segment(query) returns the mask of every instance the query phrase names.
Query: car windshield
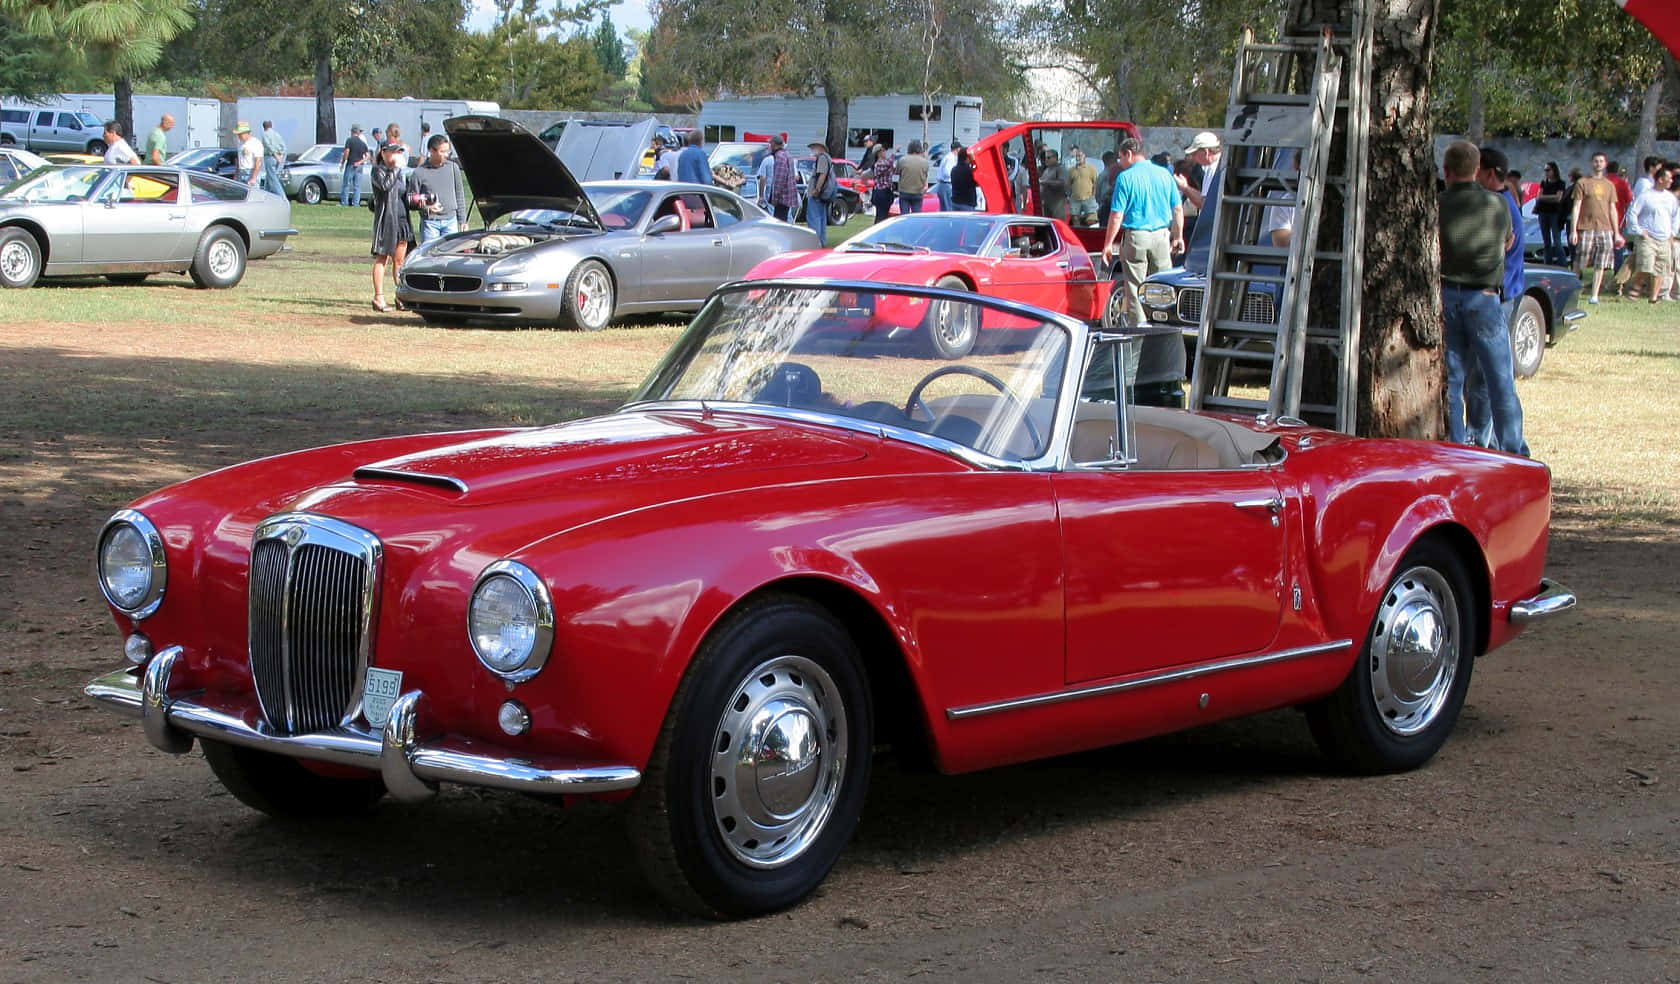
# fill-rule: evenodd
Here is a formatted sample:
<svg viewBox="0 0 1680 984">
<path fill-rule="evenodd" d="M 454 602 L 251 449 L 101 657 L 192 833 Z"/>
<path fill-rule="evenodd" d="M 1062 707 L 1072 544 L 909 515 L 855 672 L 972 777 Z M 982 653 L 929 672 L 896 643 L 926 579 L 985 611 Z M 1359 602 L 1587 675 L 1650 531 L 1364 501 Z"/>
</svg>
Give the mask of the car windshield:
<svg viewBox="0 0 1680 984">
<path fill-rule="evenodd" d="M 20 200 L 32 202 L 77 202 L 87 200 L 110 170 L 102 167 L 69 166 L 49 168 L 34 172 L 9 186 L 0 197 L 9 200 Z"/>
<path fill-rule="evenodd" d="M 332 144 L 317 144 L 308 148 L 298 156 L 297 163 L 307 163 L 320 162 L 333 163 L 338 161 L 342 153 L 342 145 Z"/>
<path fill-rule="evenodd" d="M 845 251 L 930 252 L 978 255 L 991 235 L 995 220 L 986 217 L 933 213 L 901 216 L 873 226 L 851 239 L 841 248 Z"/>
<path fill-rule="evenodd" d="M 960 299 L 922 288 L 872 286 L 867 284 L 769 284 L 742 284 L 716 292 L 687 331 L 642 386 L 633 402 L 698 401 L 793 409 L 808 415 L 866 421 L 871 426 L 924 444 L 931 438 L 1002 461 L 1033 460 L 1047 455 L 1071 340 L 1068 327 L 1030 309 L 978 298 Z M 926 346 L 930 331 L 973 340 L 971 351 L 951 361 L 930 361 Z"/>
<path fill-rule="evenodd" d="M 195 148 L 183 151 L 168 159 L 168 164 L 184 167 L 193 167 L 215 162 L 221 153 L 220 148 L 206 147 L 204 148 Z"/>
</svg>

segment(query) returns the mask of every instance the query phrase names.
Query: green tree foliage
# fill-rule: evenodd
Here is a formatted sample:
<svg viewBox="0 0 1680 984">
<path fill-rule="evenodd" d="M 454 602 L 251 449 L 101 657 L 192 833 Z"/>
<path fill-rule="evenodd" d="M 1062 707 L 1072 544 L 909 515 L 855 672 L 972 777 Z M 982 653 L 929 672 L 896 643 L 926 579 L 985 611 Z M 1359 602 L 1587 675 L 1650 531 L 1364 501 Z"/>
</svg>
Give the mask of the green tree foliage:
<svg viewBox="0 0 1680 984">
<path fill-rule="evenodd" d="M 625 78 L 628 68 L 627 59 L 623 43 L 617 32 L 609 13 L 603 12 L 601 21 L 593 33 L 592 41 L 597 61 L 604 75 L 609 83 L 617 82 Z"/>
<path fill-rule="evenodd" d="M 34 100 L 46 98 L 61 91 L 77 91 L 80 87 L 94 84 L 77 51 L 56 38 L 41 38 L 28 35 L 18 17 L 8 14 L 0 14 L 0 96 L 10 99 Z"/>
<path fill-rule="evenodd" d="M 576 30 L 588 22 L 603 5 L 597 0 L 588 0 L 575 8 L 556 3 L 544 11 L 535 0 L 495 0 L 497 22 L 489 32 L 467 35 L 461 61 L 444 96 L 498 101 L 505 108 L 585 108 L 606 82 L 590 37 Z"/>
<path fill-rule="evenodd" d="M 655 21 L 643 54 L 643 85 L 653 104 L 694 108 L 721 91 L 742 94 L 824 91 L 830 102 L 829 140 L 833 144 L 844 118 L 845 101 L 853 96 L 922 91 L 925 53 L 920 50 L 921 28 L 930 8 L 940 21 L 940 43 L 930 80 L 933 91 L 979 95 L 995 102 L 1008 98 L 1020 85 L 1019 65 L 996 28 L 1003 20 L 1000 0 L 960 3 L 953 0 L 772 0 L 654 0 Z"/>
<path fill-rule="evenodd" d="M 1210 126 L 1222 124 L 1236 47 L 1243 26 L 1253 26 L 1259 38 L 1274 37 L 1286 3 L 1281 0 L 1030 0 L 1021 6 L 1013 27 L 1029 48 L 1033 66 L 1069 68 L 1082 75 L 1099 97 L 1104 115 L 1156 124 Z"/>
</svg>

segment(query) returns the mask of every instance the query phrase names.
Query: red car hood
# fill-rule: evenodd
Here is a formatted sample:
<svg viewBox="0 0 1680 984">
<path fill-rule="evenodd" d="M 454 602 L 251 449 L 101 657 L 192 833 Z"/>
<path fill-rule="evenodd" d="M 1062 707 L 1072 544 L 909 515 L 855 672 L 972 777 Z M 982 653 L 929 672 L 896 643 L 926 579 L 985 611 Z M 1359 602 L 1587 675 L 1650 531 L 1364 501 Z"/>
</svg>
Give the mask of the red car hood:
<svg viewBox="0 0 1680 984">
<path fill-rule="evenodd" d="M 865 281 L 930 284 L 961 261 L 974 258 L 948 256 L 940 254 L 894 252 L 807 251 L 786 254 L 768 259 L 749 272 L 746 279 L 761 279 L 771 277 L 816 277 Z"/>
</svg>

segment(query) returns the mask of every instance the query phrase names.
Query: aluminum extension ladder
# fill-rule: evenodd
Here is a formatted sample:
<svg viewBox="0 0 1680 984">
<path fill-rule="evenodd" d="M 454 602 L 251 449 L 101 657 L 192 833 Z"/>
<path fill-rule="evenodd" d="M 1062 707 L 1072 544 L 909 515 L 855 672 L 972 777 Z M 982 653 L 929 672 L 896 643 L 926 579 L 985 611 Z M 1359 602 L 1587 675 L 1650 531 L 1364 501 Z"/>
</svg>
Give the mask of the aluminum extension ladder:
<svg viewBox="0 0 1680 984">
<path fill-rule="evenodd" d="M 1283 39 L 1259 44 L 1244 30 L 1228 106 L 1220 188 L 1191 383 L 1191 408 L 1300 418 L 1349 433 L 1355 427 L 1364 222 L 1371 31 L 1362 0 L 1345 5 L 1348 23 L 1314 28 L 1301 23 L 1305 0 L 1296 0 Z M 1308 320 L 1315 266 L 1340 279 L 1339 310 L 1321 310 Z M 1289 247 L 1274 246 L 1264 228 L 1269 208 L 1295 208 Z M 1265 398 L 1232 393 L 1233 370 L 1244 367 L 1266 370 Z M 1327 197 L 1341 220 L 1340 251 L 1317 250 Z M 1317 395 L 1314 402 L 1303 403 L 1304 388 Z M 1318 385 L 1303 386 L 1310 371 Z"/>
</svg>

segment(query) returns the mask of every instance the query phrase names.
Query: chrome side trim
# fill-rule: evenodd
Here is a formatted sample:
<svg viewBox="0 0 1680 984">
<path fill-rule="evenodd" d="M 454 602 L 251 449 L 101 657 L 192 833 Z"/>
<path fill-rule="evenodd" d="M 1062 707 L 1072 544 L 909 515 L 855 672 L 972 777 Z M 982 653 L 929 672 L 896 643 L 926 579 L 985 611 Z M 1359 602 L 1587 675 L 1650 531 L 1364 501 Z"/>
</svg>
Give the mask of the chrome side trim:
<svg viewBox="0 0 1680 984">
<path fill-rule="evenodd" d="M 100 706 L 141 720 L 149 742 L 176 755 L 189 750 L 195 736 L 286 756 L 340 764 L 380 772 L 393 796 L 407 801 L 429 797 L 441 781 L 539 794 L 592 794 L 629 790 L 640 784 L 640 769 L 626 765 L 578 766 L 529 758 L 481 741 L 451 736 L 420 740 L 417 725 L 425 713 L 426 697 L 419 691 L 406 692 L 396 702 L 384 730 L 376 733 L 363 726 L 347 726 L 292 736 L 276 732 L 255 712 L 211 705 L 204 694 L 170 697 L 167 686 L 183 650 L 176 645 L 160 652 L 143 670 L 144 679 L 128 668 L 92 681 L 83 691 Z"/>
<path fill-rule="evenodd" d="M 263 240 L 280 239 L 284 239 L 298 235 L 298 230 L 288 228 L 286 229 L 279 229 L 259 230 L 258 237 Z"/>
<path fill-rule="evenodd" d="M 1570 589 L 1552 579 L 1542 578 L 1540 592 L 1528 598 L 1514 602 L 1509 609 L 1509 621 L 1518 624 L 1527 624 L 1566 612 L 1577 605 L 1577 597 Z"/>
<path fill-rule="evenodd" d="M 452 490 L 463 495 L 468 494 L 469 488 L 463 480 L 450 476 L 371 466 L 363 466 L 355 469 L 352 474 L 355 479 L 382 479 L 436 486 Z"/>
<path fill-rule="evenodd" d="M 1315 645 L 1227 659 L 1141 675 L 1120 680 L 987 703 L 947 709 L 946 715 L 949 720 L 960 720 L 989 714 L 1097 697 L 1219 673 L 1244 669 L 1350 648 L 1355 644 L 1350 638 Z"/>
</svg>

